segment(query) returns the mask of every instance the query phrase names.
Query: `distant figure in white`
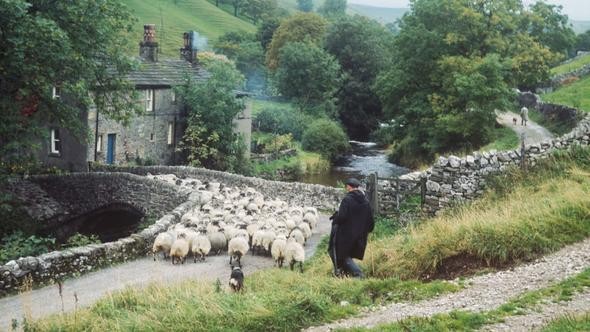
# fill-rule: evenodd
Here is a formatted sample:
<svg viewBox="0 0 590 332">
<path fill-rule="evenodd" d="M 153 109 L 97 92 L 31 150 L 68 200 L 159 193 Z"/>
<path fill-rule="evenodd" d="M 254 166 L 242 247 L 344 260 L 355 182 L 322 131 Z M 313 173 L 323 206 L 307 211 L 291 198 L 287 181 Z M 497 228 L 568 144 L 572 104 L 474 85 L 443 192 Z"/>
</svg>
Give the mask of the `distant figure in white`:
<svg viewBox="0 0 590 332">
<path fill-rule="evenodd" d="M 527 125 L 528 117 L 528 109 L 526 107 L 522 107 L 520 111 L 521 123 L 522 126 L 526 126 Z"/>
</svg>

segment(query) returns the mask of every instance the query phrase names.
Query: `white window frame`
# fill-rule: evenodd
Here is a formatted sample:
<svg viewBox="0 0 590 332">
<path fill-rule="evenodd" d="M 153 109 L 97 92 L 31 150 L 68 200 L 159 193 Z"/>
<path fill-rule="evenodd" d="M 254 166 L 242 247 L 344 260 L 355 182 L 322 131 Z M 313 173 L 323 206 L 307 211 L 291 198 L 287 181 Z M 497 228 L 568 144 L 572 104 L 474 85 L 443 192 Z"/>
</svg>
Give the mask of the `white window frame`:
<svg viewBox="0 0 590 332">
<path fill-rule="evenodd" d="M 101 133 L 99 136 L 98 134 L 96 145 L 96 151 L 98 152 L 102 152 L 103 136 Z"/>
<path fill-rule="evenodd" d="M 167 143 L 168 145 L 172 145 L 174 141 L 174 123 L 172 122 L 168 122 L 168 128 Z"/>
<path fill-rule="evenodd" d="M 55 100 L 60 98 L 60 94 L 59 94 L 60 92 L 58 88 L 59 87 L 53 86 L 52 89 L 52 99 L 54 99 Z"/>
<path fill-rule="evenodd" d="M 61 141 L 58 129 L 52 128 L 50 134 L 50 150 L 51 154 L 54 154 L 59 155 L 60 153 L 60 148 L 59 150 L 56 143 L 60 143 Z M 57 132 L 57 136 L 56 134 Z"/>
<path fill-rule="evenodd" d="M 153 89 L 146 89 L 145 92 L 145 111 L 147 112 L 151 112 L 153 111 L 154 91 Z"/>
</svg>

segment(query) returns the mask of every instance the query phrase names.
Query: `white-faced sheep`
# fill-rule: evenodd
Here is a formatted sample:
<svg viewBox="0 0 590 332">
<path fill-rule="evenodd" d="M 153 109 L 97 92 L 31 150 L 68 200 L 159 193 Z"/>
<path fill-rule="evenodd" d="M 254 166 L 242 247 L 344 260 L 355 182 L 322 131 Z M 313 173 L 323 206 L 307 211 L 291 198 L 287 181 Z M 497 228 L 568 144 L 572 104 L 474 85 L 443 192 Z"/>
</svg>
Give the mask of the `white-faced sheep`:
<svg viewBox="0 0 590 332">
<path fill-rule="evenodd" d="M 169 232 L 164 232 L 159 234 L 154 241 L 152 251 L 154 261 L 156 261 L 156 255 L 161 252 L 163 253 L 164 259 L 166 259 L 174 242 L 176 235 L 171 231 L 167 231 Z"/>
<path fill-rule="evenodd" d="M 270 229 L 265 231 L 262 237 L 262 246 L 264 251 L 266 255 L 270 254 L 270 251 L 271 245 L 276 238 L 276 233 Z"/>
<path fill-rule="evenodd" d="M 289 236 L 290 238 L 294 238 L 296 241 L 298 243 L 303 246 L 305 243 L 305 238 L 302 231 L 300 229 L 296 228 L 291 231 Z"/>
<path fill-rule="evenodd" d="M 228 244 L 228 253 L 230 257 L 230 266 L 234 257 L 237 261 L 239 266 L 241 267 L 241 258 L 247 254 L 249 247 L 247 237 L 239 236 L 231 239 Z"/>
<path fill-rule="evenodd" d="M 215 232 L 211 233 L 208 233 L 208 237 L 211 244 L 211 251 L 216 252 L 214 253 L 219 254 L 221 251 L 226 249 L 227 244 L 227 240 L 224 234 L 220 232 Z"/>
<path fill-rule="evenodd" d="M 306 240 L 310 238 L 312 234 L 311 228 L 307 222 L 302 222 L 296 227 L 300 230 L 301 230 Z"/>
<path fill-rule="evenodd" d="M 303 221 L 308 223 L 310 225 L 311 229 L 315 229 L 317 225 L 318 221 L 318 217 L 317 214 L 316 214 L 309 212 L 305 214 L 303 218 Z"/>
<path fill-rule="evenodd" d="M 271 253 L 273 260 L 274 258 L 275 263 L 279 268 L 283 266 L 284 261 L 285 257 L 285 251 L 287 243 L 287 240 L 285 235 L 283 234 L 279 234 L 273 242 L 271 248 Z"/>
<path fill-rule="evenodd" d="M 263 250 L 263 237 L 265 232 L 266 231 L 262 229 L 258 229 L 252 236 L 251 247 L 253 255 L 254 254 L 256 254 Z"/>
<path fill-rule="evenodd" d="M 197 258 L 196 259 L 197 253 L 200 257 L 200 260 L 203 261 L 205 260 L 205 256 L 209 253 L 212 247 L 211 243 L 209 239 L 206 235 L 202 234 L 199 234 L 194 240 L 192 244 L 191 249 L 194 258 L 194 262 L 196 262 Z"/>
<path fill-rule="evenodd" d="M 289 265 L 291 270 L 293 270 L 294 265 L 299 262 L 300 272 L 303 272 L 303 263 L 305 260 L 305 252 L 303 246 L 297 242 L 292 236 L 287 240 L 287 244 L 285 250 L 285 260 Z"/>
<path fill-rule="evenodd" d="M 174 242 L 171 247 L 170 252 L 170 256 L 172 259 L 172 265 L 176 262 L 184 264 L 187 255 L 188 255 L 190 247 L 189 248 L 189 243 L 186 238 L 184 234 L 180 234 Z"/>
</svg>

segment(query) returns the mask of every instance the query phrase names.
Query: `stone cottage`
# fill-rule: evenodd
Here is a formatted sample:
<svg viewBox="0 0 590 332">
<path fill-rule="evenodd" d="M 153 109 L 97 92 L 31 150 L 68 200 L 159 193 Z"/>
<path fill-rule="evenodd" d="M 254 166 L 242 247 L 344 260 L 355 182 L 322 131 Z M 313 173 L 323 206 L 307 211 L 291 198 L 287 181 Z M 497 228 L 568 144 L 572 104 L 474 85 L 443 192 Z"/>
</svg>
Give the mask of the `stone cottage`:
<svg viewBox="0 0 590 332">
<path fill-rule="evenodd" d="M 191 75 L 195 81 L 207 80 L 208 73 L 199 65 L 196 59 L 197 50 L 193 45 L 192 33 L 184 33 L 184 47 L 180 49 L 180 59 L 158 59 L 158 46 L 154 24 L 144 25 L 144 39 L 139 44 L 139 69 L 130 73 L 128 77 L 140 96 L 139 102 L 144 112 L 132 118 L 127 127 L 104 116 L 95 108 L 88 110 L 88 126 L 91 132 L 91 142 L 88 146 L 88 161 L 110 164 L 123 164 L 128 163 L 174 165 L 182 162 L 182 157 L 176 148 L 185 131 L 187 115 L 172 88 L 185 82 L 186 75 Z M 234 119 L 235 130 L 243 135 L 248 149 L 250 145 L 251 123 L 251 111 L 249 106 Z M 238 98 L 246 94 L 237 93 Z"/>
</svg>

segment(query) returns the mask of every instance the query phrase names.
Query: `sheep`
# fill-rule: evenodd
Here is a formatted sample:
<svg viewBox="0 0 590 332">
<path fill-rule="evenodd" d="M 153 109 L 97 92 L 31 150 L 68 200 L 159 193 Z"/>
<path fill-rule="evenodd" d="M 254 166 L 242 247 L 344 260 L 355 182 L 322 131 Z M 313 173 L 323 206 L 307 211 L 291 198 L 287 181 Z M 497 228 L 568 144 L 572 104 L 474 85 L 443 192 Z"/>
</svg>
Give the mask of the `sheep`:
<svg viewBox="0 0 590 332">
<path fill-rule="evenodd" d="M 234 266 L 231 273 L 229 283 L 230 288 L 235 292 L 239 292 L 243 289 L 243 285 L 244 275 L 240 267 L 238 266 Z"/>
<path fill-rule="evenodd" d="M 167 253 L 169 253 L 176 236 L 173 232 L 170 231 L 161 233 L 155 238 L 154 243 L 152 248 L 152 252 L 154 261 L 156 261 L 156 255 L 160 252 L 162 252 L 165 260 L 167 257 Z"/>
<path fill-rule="evenodd" d="M 258 230 L 252 235 L 252 239 L 251 243 L 252 253 L 254 254 L 259 252 L 259 250 L 263 249 L 263 238 L 265 231 L 261 229 L 259 230 Z"/>
<path fill-rule="evenodd" d="M 296 241 L 294 237 L 290 237 L 287 242 L 285 249 L 285 259 L 289 266 L 292 271 L 294 266 L 298 261 L 300 269 L 300 272 L 303 273 L 303 263 L 305 260 L 305 252 L 303 246 Z"/>
<path fill-rule="evenodd" d="M 304 215 L 303 220 L 304 221 L 308 223 L 309 223 L 311 229 L 315 229 L 317 225 L 318 221 L 318 217 L 317 214 L 311 213 L 309 212 Z"/>
<path fill-rule="evenodd" d="M 271 245 L 276 238 L 276 234 L 274 231 L 270 230 L 266 230 L 263 235 L 262 238 L 262 247 L 266 254 L 270 254 Z"/>
<path fill-rule="evenodd" d="M 311 228 L 310 227 L 308 223 L 304 222 L 302 222 L 296 227 L 300 230 L 301 230 L 306 240 L 310 238 L 312 234 Z"/>
<path fill-rule="evenodd" d="M 192 244 L 191 248 L 195 264 L 197 259 L 196 256 L 198 253 L 200 256 L 200 260 L 203 261 L 205 260 L 205 256 L 209 253 L 212 247 L 211 243 L 207 236 L 203 234 L 199 234 L 201 235 L 197 235 Z"/>
<path fill-rule="evenodd" d="M 211 251 L 217 252 L 215 254 L 219 254 L 223 249 L 224 251 L 227 245 L 227 240 L 225 236 L 222 232 L 216 231 L 218 232 L 208 233 L 208 237 L 211 245 Z"/>
<path fill-rule="evenodd" d="M 292 230 L 289 236 L 290 238 L 294 238 L 296 241 L 298 243 L 303 246 L 304 244 L 305 246 L 305 238 L 302 231 L 300 229 L 296 228 Z"/>
<path fill-rule="evenodd" d="M 247 237 L 239 236 L 231 239 L 228 244 L 228 253 L 230 257 L 230 266 L 233 258 L 237 259 L 238 264 L 241 268 L 241 257 L 245 256 L 249 249 L 249 246 L 247 241 Z"/>
<path fill-rule="evenodd" d="M 287 240 L 285 235 L 283 234 L 279 234 L 273 242 L 271 248 L 271 255 L 275 262 L 275 265 L 281 268 L 283 264 L 285 257 L 285 249 L 287 244 Z"/>
<path fill-rule="evenodd" d="M 175 264 L 175 260 L 176 262 L 184 264 L 187 255 L 188 255 L 190 247 L 189 248 L 189 243 L 185 237 L 185 234 L 180 234 L 174 242 L 171 247 L 170 252 L 170 256 L 172 259 L 172 264 Z"/>
<path fill-rule="evenodd" d="M 246 237 L 244 238 L 249 239 L 249 235 L 246 229 L 236 229 L 234 233 L 232 237 L 232 238 L 237 237 Z"/>
</svg>

